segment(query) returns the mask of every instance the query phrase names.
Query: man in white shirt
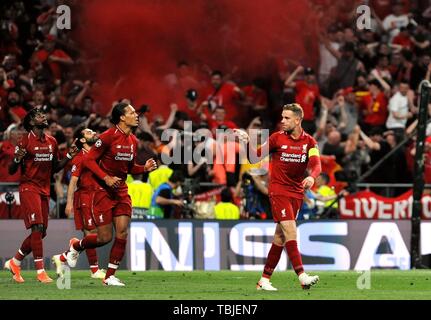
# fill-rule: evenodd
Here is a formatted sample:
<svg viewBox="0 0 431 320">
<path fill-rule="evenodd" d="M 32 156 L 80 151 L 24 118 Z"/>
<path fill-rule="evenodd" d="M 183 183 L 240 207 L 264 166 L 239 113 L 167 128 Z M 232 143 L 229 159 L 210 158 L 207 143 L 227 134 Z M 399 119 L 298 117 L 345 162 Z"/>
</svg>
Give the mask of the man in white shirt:
<svg viewBox="0 0 431 320">
<path fill-rule="evenodd" d="M 412 117 L 411 109 L 413 106 L 413 99 L 408 97 L 409 90 L 410 88 L 408 82 L 400 82 L 399 86 L 399 90 L 392 96 L 389 102 L 389 115 L 386 122 L 386 127 L 390 130 L 394 131 L 398 142 L 404 137 L 406 124 L 408 119 Z"/>
<path fill-rule="evenodd" d="M 389 42 L 392 42 L 392 39 L 399 33 L 399 29 L 402 27 L 406 27 L 409 23 L 409 17 L 408 15 L 403 13 L 403 6 L 402 2 L 396 2 L 393 6 L 393 13 L 385 17 L 383 21 L 383 26 L 385 30 L 389 33 Z"/>
</svg>

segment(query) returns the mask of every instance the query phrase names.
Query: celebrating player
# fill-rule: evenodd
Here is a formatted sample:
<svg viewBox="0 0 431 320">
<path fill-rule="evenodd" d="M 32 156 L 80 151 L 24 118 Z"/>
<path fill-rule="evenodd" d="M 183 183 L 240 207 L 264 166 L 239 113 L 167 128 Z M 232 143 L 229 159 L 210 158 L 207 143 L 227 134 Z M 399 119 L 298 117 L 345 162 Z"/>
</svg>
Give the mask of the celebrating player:
<svg viewBox="0 0 431 320">
<path fill-rule="evenodd" d="M 9 173 L 14 174 L 20 165 L 22 168 L 22 174 L 19 189 L 21 205 L 23 209 L 24 219 L 25 225 L 27 229 L 31 229 L 31 233 L 23 242 L 20 248 L 12 259 L 7 260 L 4 267 L 13 273 L 13 278 L 16 282 L 20 283 L 24 282 L 20 269 L 21 263 L 25 256 L 33 252 L 34 261 L 37 272 L 37 280 L 43 283 L 48 283 L 53 281 L 48 275 L 44 268 L 43 253 L 43 239 L 46 235 L 48 223 L 50 187 L 51 173 L 60 171 L 65 166 L 66 162 L 73 158 L 78 150 L 75 145 L 72 145 L 66 158 L 58 162 L 58 153 L 57 142 L 55 138 L 44 133 L 44 129 L 48 127 L 46 115 L 39 108 L 33 108 L 26 115 L 23 121 L 24 127 L 28 134 L 24 135 L 16 150 L 15 157 L 9 168 Z"/>
<path fill-rule="evenodd" d="M 95 233 L 96 229 L 91 212 L 92 201 L 94 196 L 95 189 L 99 188 L 91 171 L 87 169 L 83 169 L 83 162 L 86 156 L 98 138 L 96 132 L 90 129 L 82 127 L 75 132 L 76 146 L 81 149 L 72 161 L 71 177 L 67 193 L 67 202 L 65 211 L 68 216 L 74 214 L 76 230 L 82 230 L 85 236 L 91 233 Z M 97 251 L 93 247 L 85 250 L 89 262 L 92 278 L 104 279 L 106 273 L 98 267 L 98 262 Z M 66 261 L 66 256 L 62 254 L 52 256 L 52 261 L 56 267 L 56 272 L 59 277 L 63 277 L 63 265 Z"/>
<path fill-rule="evenodd" d="M 286 248 L 289 258 L 303 288 L 307 289 L 318 282 L 319 277 L 306 274 L 303 268 L 301 256 L 297 244 L 297 238 L 296 217 L 303 201 L 304 189 L 311 188 L 316 178 L 321 173 L 321 164 L 316 141 L 302 129 L 301 123 L 303 118 L 303 111 L 300 105 L 295 103 L 283 106 L 281 125 L 282 130 L 271 135 L 268 143 L 255 150 L 257 156 L 262 156 L 262 150 L 268 150 L 271 155 L 271 170 L 269 186 L 269 194 L 274 220 L 277 224 L 272 245 L 268 255 L 261 279 L 257 282 L 257 290 L 276 291 L 269 280 L 277 265 L 284 247 Z M 245 131 L 234 129 L 237 134 L 243 142 L 249 143 L 250 139 Z M 308 168 L 308 176 L 304 175 Z"/>
<path fill-rule="evenodd" d="M 131 201 L 126 183 L 127 173 L 138 174 L 156 169 L 157 165 L 154 159 L 149 159 L 143 166 L 135 163 L 137 147 L 137 139 L 132 133 L 132 129 L 138 126 L 139 119 L 135 109 L 128 103 L 119 103 L 114 106 L 111 115 L 111 121 L 115 126 L 102 133 L 99 139 L 91 149 L 83 162 L 85 166 L 99 179 L 97 184 L 102 188 L 95 190 L 92 209 L 93 219 L 97 227 L 97 234 L 89 234 L 81 240 L 71 238 L 69 251 L 65 252 L 68 265 L 71 267 L 75 266 L 80 252 L 84 250 L 102 246 L 110 242 L 112 238 L 112 227 L 115 226 L 116 236 L 111 250 L 107 272 L 103 284 L 113 286 L 125 286 L 114 274 L 124 256 L 127 240 L 128 229 L 132 212 Z"/>
</svg>

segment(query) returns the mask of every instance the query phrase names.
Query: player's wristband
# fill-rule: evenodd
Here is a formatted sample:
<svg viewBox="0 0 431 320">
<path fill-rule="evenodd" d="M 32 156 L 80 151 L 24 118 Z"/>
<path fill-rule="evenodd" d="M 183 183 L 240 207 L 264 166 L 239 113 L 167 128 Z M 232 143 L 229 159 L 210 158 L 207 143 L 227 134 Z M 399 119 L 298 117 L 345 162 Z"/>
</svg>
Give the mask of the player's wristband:
<svg viewBox="0 0 431 320">
<path fill-rule="evenodd" d="M 21 162 L 21 161 L 16 158 L 14 158 L 13 161 L 18 164 Z"/>
<path fill-rule="evenodd" d="M 71 160 L 73 157 L 68 153 L 67 152 L 66 157 Z"/>
</svg>

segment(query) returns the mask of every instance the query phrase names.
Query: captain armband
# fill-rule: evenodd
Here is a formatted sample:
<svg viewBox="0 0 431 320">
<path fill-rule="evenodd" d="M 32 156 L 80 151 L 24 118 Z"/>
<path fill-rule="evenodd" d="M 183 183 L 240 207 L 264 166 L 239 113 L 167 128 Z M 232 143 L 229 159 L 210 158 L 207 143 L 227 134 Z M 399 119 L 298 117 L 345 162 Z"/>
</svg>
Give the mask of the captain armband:
<svg viewBox="0 0 431 320">
<path fill-rule="evenodd" d="M 320 156 L 320 154 L 318 148 L 314 147 L 312 148 L 310 148 L 308 153 L 308 157 L 316 156 Z"/>
</svg>

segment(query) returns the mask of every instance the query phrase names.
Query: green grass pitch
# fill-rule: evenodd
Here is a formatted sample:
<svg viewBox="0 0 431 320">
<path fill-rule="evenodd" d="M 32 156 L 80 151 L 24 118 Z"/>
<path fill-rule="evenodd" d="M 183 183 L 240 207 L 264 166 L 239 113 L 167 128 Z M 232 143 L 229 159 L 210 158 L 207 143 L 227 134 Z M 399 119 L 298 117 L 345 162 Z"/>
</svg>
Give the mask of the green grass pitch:
<svg viewBox="0 0 431 320">
<path fill-rule="evenodd" d="M 324 271 L 316 272 L 320 277 L 320 282 L 314 287 L 309 290 L 302 290 L 293 271 L 275 272 L 271 281 L 280 291 L 274 292 L 256 291 L 255 285 L 260 276 L 260 272 L 242 272 L 230 271 L 208 272 L 204 271 L 182 272 L 149 271 L 143 272 L 118 271 L 117 276 L 125 283 L 127 287 L 106 287 L 102 285 L 101 280 L 90 278 L 89 271 L 71 271 L 71 289 L 58 290 L 56 281 L 50 284 L 41 284 L 36 281 L 34 271 L 24 271 L 22 275 L 26 281 L 22 284 L 14 283 L 9 272 L 0 270 L 0 300 L 7 299 L 19 300 L 24 299 L 37 299 L 41 300 L 58 299 L 64 299 L 103 300 L 110 299 L 173 300 L 278 300 L 295 299 L 306 300 L 325 299 L 338 300 L 347 299 L 351 300 L 364 299 L 431 299 L 431 270 L 423 270 L 402 271 L 396 270 L 374 270 L 370 272 L 370 289 L 357 289 L 357 281 L 360 274 L 353 271 L 342 272 Z M 51 276 L 55 275 L 52 270 L 48 272 Z"/>
</svg>

